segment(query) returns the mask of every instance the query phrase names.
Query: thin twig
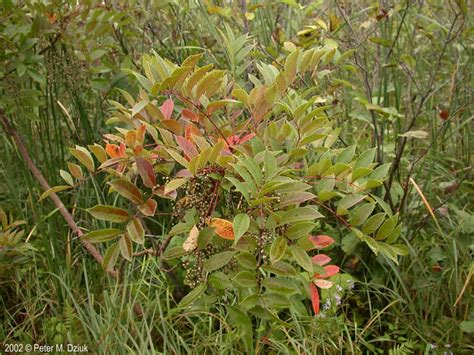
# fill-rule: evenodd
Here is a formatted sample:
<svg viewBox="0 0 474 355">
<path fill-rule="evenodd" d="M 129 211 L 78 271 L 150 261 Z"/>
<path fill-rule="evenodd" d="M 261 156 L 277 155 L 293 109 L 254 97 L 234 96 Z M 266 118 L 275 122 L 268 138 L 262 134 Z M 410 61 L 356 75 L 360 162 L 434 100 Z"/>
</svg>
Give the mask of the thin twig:
<svg viewBox="0 0 474 355">
<path fill-rule="evenodd" d="M 219 134 L 224 140 L 229 147 L 231 146 L 227 139 L 227 138 L 223 133 L 222 131 L 213 120 L 210 115 L 196 104 L 190 99 L 184 96 L 177 92 L 173 91 L 170 91 L 165 94 L 171 94 L 176 96 L 182 101 L 188 102 L 189 103 L 195 108 L 201 112 L 209 121 L 217 131 Z"/>
<path fill-rule="evenodd" d="M 147 255 L 157 256 L 158 254 L 156 250 L 152 249 L 145 249 L 138 252 L 133 253 L 133 257 L 138 257 L 142 256 Z"/>
<path fill-rule="evenodd" d="M 457 36 L 459 32 L 463 27 L 462 24 L 456 32 L 452 35 L 457 21 L 460 15 L 458 12 L 455 17 L 451 25 L 447 36 L 444 44 L 441 51 L 438 56 L 438 60 L 435 66 L 435 68 L 429 80 L 426 91 L 422 96 L 419 103 L 418 107 L 411 120 L 405 132 L 407 132 L 411 130 L 415 124 L 416 121 L 422 112 L 423 106 L 430 96 L 432 92 L 432 87 L 434 83 L 436 77 L 441 67 L 442 60 L 446 51 L 447 47 Z M 388 183 L 388 187 L 391 188 L 394 178 L 395 174 L 399 167 L 406 145 L 407 141 L 407 137 L 400 137 L 400 143 L 393 163 L 390 171 L 390 175 Z"/>
<path fill-rule="evenodd" d="M 394 41 L 393 41 L 388 53 L 386 57 L 386 61 L 389 59 L 397 42 L 399 37 L 407 14 L 410 6 L 411 2 L 410 0 L 407 0 L 405 10 L 399 25 L 397 31 Z"/>
</svg>

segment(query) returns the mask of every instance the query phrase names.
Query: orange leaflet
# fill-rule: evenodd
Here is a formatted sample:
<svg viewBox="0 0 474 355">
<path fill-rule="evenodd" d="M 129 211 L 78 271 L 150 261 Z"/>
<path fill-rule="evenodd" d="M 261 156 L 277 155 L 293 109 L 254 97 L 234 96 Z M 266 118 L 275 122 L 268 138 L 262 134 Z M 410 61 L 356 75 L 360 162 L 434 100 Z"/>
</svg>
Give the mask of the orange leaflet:
<svg viewBox="0 0 474 355">
<path fill-rule="evenodd" d="M 124 143 L 122 143 L 121 142 L 120 147 L 115 144 L 106 144 L 106 151 L 109 156 L 109 157 L 114 158 L 126 157 L 125 150 L 126 148 Z"/>
<path fill-rule="evenodd" d="M 192 135 L 198 136 L 201 136 L 201 133 L 198 128 L 194 125 L 190 123 L 185 127 L 185 138 L 193 142 Z"/>
<path fill-rule="evenodd" d="M 217 218 L 211 218 L 209 222 L 209 226 L 215 228 L 215 233 L 222 238 L 229 240 L 234 240 L 234 235 L 233 226 L 232 222 L 223 219 Z"/>
<path fill-rule="evenodd" d="M 140 156 L 143 150 L 143 146 L 139 145 L 140 146 L 136 146 L 133 148 L 134 154 L 138 156 L 139 154 Z"/>
<path fill-rule="evenodd" d="M 56 22 L 57 18 L 56 14 L 52 13 L 49 13 L 47 14 L 48 20 L 50 23 L 50 24 L 54 24 Z"/>
</svg>

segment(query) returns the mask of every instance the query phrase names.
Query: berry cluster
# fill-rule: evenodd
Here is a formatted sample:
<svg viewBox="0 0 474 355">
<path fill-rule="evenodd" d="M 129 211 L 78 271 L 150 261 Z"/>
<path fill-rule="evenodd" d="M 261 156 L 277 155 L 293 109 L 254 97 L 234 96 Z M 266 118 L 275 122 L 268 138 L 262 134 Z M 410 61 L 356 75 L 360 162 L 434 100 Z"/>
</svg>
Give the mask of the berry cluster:
<svg viewBox="0 0 474 355">
<path fill-rule="evenodd" d="M 255 236 L 257 243 L 257 251 L 263 263 L 265 263 L 268 258 L 267 252 L 266 250 L 266 246 L 271 244 L 273 242 L 274 238 L 274 234 L 269 230 L 264 229 L 260 232 L 261 233 Z"/>
<path fill-rule="evenodd" d="M 203 254 L 201 250 L 196 250 L 193 254 L 194 258 L 185 259 L 182 264 L 186 274 L 184 281 L 184 283 L 192 288 L 196 287 L 196 286 L 205 281 L 205 275 L 203 265 L 204 257 L 203 259 Z"/>
<path fill-rule="evenodd" d="M 204 261 L 213 255 L 220 252 L 225 250 L 225 247 L 221 245 L 220 246 L 216 246 L 210 243 L 202 249 L 196 249 L 188 258 L 183 261 L 183 267 L 186 273 L 184 283 L 188 285 L 193 288 L 206 280 L 206 274 L 204 268 Z M 225 274 L 231 271 L 237 266 L 236 262 L 233 258 L 227 265 L 222 268 L 222 270 Z"/>
<path fill-rule="evenodd" d="M 204 228 L 205 224 L 205 220 L 208 214 L 213 197 L 213 192 L 215 181 L 207 175 L 203 174 L 199 174 L 189 180 L 182 190 L 183 194 L 174 207 L 174 213 L 178 219 L 182 219 L 186 211 L 191 208 L 196 208 L 197 213 L 200 218 L 199 222 L 197 226 L 200 229 Z"/>
</svg>

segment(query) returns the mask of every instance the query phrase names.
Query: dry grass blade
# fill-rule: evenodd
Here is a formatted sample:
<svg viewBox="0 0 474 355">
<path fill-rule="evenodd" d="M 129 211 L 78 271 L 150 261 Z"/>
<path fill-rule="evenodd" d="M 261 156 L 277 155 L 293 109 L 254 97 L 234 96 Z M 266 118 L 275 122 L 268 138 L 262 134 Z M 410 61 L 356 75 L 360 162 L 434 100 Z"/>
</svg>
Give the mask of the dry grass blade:
<svg viewBox="0 0 474 355">
<path fill-rule="evenodd" d="M 443 233 L 431 206 L 418 185 L 414 180 L 414 179 L 410 177 L 410 179 L 409 179 L 412 184 L 417 192 L 420 196 L 425 206 L 429 213 L 432 217 L 438 229 L 438 230 L 441 234 Z"/>
</svg>

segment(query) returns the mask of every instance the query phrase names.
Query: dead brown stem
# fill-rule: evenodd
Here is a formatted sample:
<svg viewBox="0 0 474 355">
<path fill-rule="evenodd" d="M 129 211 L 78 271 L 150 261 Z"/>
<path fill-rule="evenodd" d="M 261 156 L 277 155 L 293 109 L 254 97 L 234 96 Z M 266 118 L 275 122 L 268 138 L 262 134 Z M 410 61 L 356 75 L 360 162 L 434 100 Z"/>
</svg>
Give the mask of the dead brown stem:
<svg viewBox="0 0 474 355">
<path fill-rule="evenodd" d="M 0 121 L 6 133 L 11 136 L 23 160 L 43 190 L 49 190 L 50 186 L 40 171 L 32 160 L 25 145 L 24 144 L 19 134 L 7 118 L 4 111 L 0 109 Z M 49 196 L 71 229 L 78 237 L 85 248 L 98 263 L 102 264 L 103 260 L 103 257 L 99 251 L 89 242 L 81 239 L 83 233 L 74 220 L 72 216 L 56 193 L 49 194 Z M 107 272 L 115 278 L 119 277 L 117 271 L 113 269 L 109 269 Z"/>
</svg>

